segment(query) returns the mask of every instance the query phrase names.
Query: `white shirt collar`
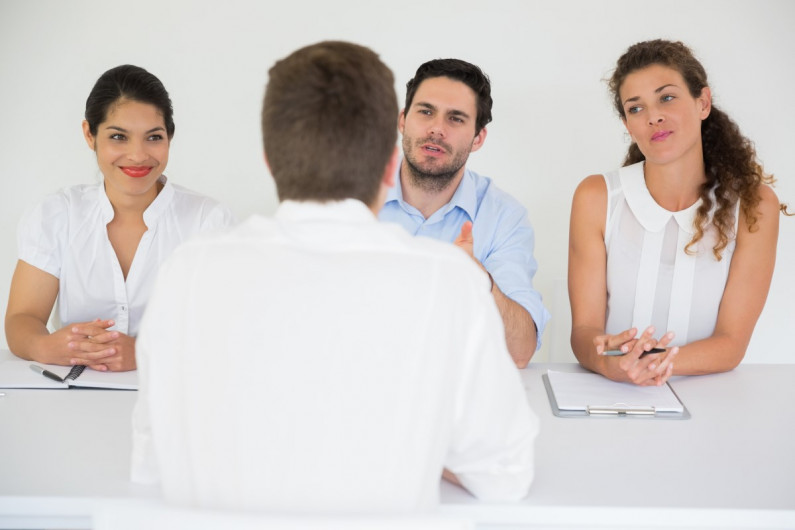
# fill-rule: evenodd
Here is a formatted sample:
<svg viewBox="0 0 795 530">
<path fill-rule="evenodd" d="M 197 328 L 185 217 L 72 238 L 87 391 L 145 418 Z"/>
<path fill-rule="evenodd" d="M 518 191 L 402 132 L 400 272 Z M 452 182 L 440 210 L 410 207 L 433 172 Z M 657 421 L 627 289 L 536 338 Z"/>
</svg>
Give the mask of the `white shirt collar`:
<svg viewBox="0 0 795 530">
<path fill-rule="evenodd" d="M 174 195 L 173 185 L 169 184 L 168 179 L 165 175 L 161 175 L 157 181 L 163 184 L 163 188 L 143 213 L 144 224 L 150 229 L 162 214 L 168 210 Z M 97 188 L 99 206 L 101 210 L 103 222 L 108 223 L 112 221 L 114 217 L 113 207 L 106 193 L 104 182 L 102 182 Z"/>
<path fill-rule="evenodd" d="M 683 210 L 674 212 L 665 209 L 656 202 L 650 193 L 646 185 L 644 175 L 644 161 L 620 169 L 619 175 L 628 205 L 639 222 L 648 232 L 657 232 L 662 231 L 671 218 L 675 219 L 681 229 L 690 234 L 695 233 L 694 222 L 697 210 L 703 201 L 699 198 L 693 205 Z"/>
<path fill-rule="evenodd" d="M 376 218 L 370 209 L 363 203 L 356 199 L 346 199 L 339 201 L 330 201 L 326 202 L 285 200 L 281 202 L 276 211 L 274 217 L 279 220 L 296 221 L 315 221 L 319 220 L 349 222 L 376 222 Z"/>
<path fill-rule="evenodd" d="M 168 182 L 168 178 L 164 175 L 160 175 L 158 181 L 164 185 L 153 201 L 144 212 L 143 216 L 146 227 L 153 227 L 157 219 L 170 209 L 172 200 L 174 196 L 174 191 L 173 186 Z"/>
</svg>

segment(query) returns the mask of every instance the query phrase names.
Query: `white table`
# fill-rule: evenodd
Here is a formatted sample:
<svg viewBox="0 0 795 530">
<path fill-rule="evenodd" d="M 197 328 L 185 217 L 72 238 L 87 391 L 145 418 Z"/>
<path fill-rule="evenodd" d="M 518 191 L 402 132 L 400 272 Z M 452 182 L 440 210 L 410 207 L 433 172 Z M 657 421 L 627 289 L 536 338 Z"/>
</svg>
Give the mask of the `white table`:
<svg viewBox="0 0 795 530">
<path fill-rule="evenodd" d="M 795 528 L 795 365 L 742 365 L 730 373 L 672 378 L 672 386 L 693 417 L 688 420 L 666 420 L 642 418 L 561 418 L 553 417 L 540 376 L 548 369 L 583 370 L 577 365 L 531 365 L 522 373 L 529 399 L 540 418 L 541 433 L 537 441 L 536 478 L 528 498 L 519 505 L 482 504 L 452 484 L 442 484 L 442 512 L 471 516 L 485 525 L 514 524 L 529 527 L 559 524 L 564 528 L 674 528 L 679 527 L 724 528 Z"/>
<path fill-rule="evenodd" d="M 480 503 L 461 489 L 445 482 L 441 483 L 442 513 L 475 519 L 481 527 L 566 528 L 668 528 L 677 527 L 726 528 L 795 528 L 795 365 L 742 365 L 731 373 L 673 379 L 674 388 L 693 416 L 689 421 L 617 418 L 554 418 L 540 378 L 546 369 L 581 370 L 576 364 L 531 364 L 522 374 L 530 400 L 542 421 L 536 456 L 537 475 L 529 497 L 519 504 Z M 0 402 L 0 528 L 90 528 L 92 510 L 105 499 L 155 496 L 157 490 L 128 483 L 131 419 L 136 392 L 100 390 L 4 390 Z"/>
</svg>

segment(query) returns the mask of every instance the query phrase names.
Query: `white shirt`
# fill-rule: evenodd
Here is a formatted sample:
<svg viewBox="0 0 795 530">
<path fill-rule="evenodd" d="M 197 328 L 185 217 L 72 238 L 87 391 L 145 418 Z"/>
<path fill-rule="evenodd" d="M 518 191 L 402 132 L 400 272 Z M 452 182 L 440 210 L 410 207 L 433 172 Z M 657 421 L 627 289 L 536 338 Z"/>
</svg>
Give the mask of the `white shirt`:
<svg viewBox="0 0 795 530">
<path fill-rule="evenodd" d="M 52 275 L 59 279 L 58 315 L 61 326 L 98 319 L 115 319 L 114 329 L 136 337 L 141 318 L 160 265 L 177 246 L 200 232 L 229 226 L 233 220 L 230 211 L 214 200 L 168 182 L 163 175 L 164 187 L 143 215 L 147 229 L 139 244 L 125 281 L 118 259 L 107 235 L 107 225 L 115 215 L 102 183 L 69 187 L 47 197 L 24 216 L 18 230 L 19 259 Z"/>
<path fill-rule="evenodd" d="M 523 498 L 533 477 L 533 445 L 539 423 L 527 404 L 520 378 L 506 348 L 501 320 L 489 289 L 489 279 L 463 251 L 446 243 L 410 236 L 400 227 L 379 223 L 361 202 L 350 200 L 328 204 L 283 202 L 273 220 L 255 216 L 223 236 L 197 240 L 179 248 L 163 266 L 136 344 L 141 385 L 134 417 L 133 481 L 161 480 L 166 500 L 194 506 L 305 512 L 420 511 L 437 505 L 442 467 L 452 470 L 476 497 L 502 500 Z"/>
<path fill-rule="evenodd" d="M 693 248 L 694 254 L 687 254 L 684 249 L 695 233 L 694 219 L 701 200 L 683 211 L 671 212 L 658 205 L 646 187 L 642 162 L 607 174 L 608 204 L 605 237 L 607 252 L 607 280 L 608 300 L 606 333 L 616 334 L 633 327 L 641 331 L 653 324 L 658 338 L 668 330 L 676 333 L 671 345 L 682 345 L 711 336 L 714 330 L 735 246 L 734 237 L 723 251 L 722 260 L 716 260 L 712 250 L 717 240 L 717 231 L 713 225 L 708 225 L 703 236 Z"/>
</svg>

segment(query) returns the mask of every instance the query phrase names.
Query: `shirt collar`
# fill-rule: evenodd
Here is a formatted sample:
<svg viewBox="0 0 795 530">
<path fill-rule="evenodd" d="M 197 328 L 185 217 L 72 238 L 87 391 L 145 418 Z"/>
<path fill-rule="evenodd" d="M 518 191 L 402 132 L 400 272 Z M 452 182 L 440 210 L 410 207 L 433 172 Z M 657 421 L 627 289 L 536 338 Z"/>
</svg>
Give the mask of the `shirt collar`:
<svg viewBox="0 0 795 530">
<path fill-rule="evenodd" d="M 469 215 L 470 219 L 474 219 L 477 208 L 477 195 L 475 179 L 469 170 L 465 168 L 464 174 L 454 194 L 449 202 L 438 211 L 443 215 L 455 207 L 459 207 Z M 405 211 L 408 206 L 414 211 L 417 211 L 405 202 L 403 198 L 400 170 L 402 166 L 402 159 L 396 171 L 395 182 L 395 186 L 389 189 L 385 203 L 397 201 Z"/>
<path fill-rule="evenodd" d="M 621 168 L 619 173 L 622 189 L 624 189 L 627 202 L 635 217 L 648 232 L 657 232 L 662 231 L 671 218 L 675 219 L 681 230 L 689 234 L 695 234 L 694 222 L 697 210 L 703 200 L 699 198 L 692 206 L 680 211 L 674 212 L 665 209 L 656 202 L 650 193 L 646 185 L 644 175 L 644 162 Z"/>
<path fill-rule="evenodd" d="M 375 222 L 376 218 L 370 209 L 362 202 L 356 199 L 346 199 L 339 201 L 330 201 L 326 202 L 285 200 L 280 203 L 274 215 L 275 219 L 297 222 L 307 221 L 358 222 Z"/>
<path fill-rule="evenodd" d="M 169 207 L 172 201 L 174 194 L 173 186 L 168 182 L 168 178 L 162 174 L 157 181 L 163 184 L 163 188 L 143 213 L 143 218 L 144 222 L 148 228 L 152 227 L 156 221 Z M 98 197 L 102 218 L 105 224 L 110 223 L 114 217 L 113 207 L 106 193 L 104 182 L 98 186 Z"/>
<path fill-rule="evenodd" d="M 458 207 L 465 211 L 471 219 L 475 218 L 477 207 L 477 197 L 475 179 L 468 169 L 465 169 L 464 174 L 460 183 L 449 204 L 452 207 Z"/>
<path fill-rule="evenodd" d="M 144 222 L 148 228 L 153 226 L 159 217 L 170 208 L 174 194 L 174 189 L 165 175 L 161 175 L 157 182 L 163 183 L 163 187 L 153 201 L 144 212 L 143 216 Z"/>
<path fill-rule="evenodd" d="M 97 197 L 101 213 L 103 223 L 107 224 L 111 222 L 114 216 L 113 207 L 108 198 L 105 190 L 104 179 L 97 187 Z"/>
<path fill-rule="evenodd" d="M 401 204 L 405 204 L 405 201 L 403 199 L 402 186 L 400 178 L 400 168 L 402 164 L 402 159 L 397 168 L 394 181 L 395 185 L 388 189 L 386 198 L 385 203 L 396 201 Z"/>
</svg>

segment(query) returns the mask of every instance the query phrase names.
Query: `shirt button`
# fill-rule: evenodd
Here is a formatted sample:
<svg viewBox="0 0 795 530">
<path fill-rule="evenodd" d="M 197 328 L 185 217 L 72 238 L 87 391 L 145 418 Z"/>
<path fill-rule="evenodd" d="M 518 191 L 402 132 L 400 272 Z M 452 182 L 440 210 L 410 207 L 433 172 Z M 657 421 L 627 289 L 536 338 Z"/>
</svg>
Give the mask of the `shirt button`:
<svg viewBox="0 0 795 530">
<path fill-rule="evenodd" d="M 125 306 L 121 306 L 121 311 L 125 312 L 127 309 L 127 307 Z"/>
</svg>

